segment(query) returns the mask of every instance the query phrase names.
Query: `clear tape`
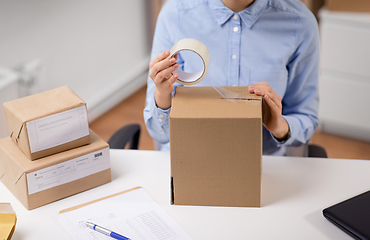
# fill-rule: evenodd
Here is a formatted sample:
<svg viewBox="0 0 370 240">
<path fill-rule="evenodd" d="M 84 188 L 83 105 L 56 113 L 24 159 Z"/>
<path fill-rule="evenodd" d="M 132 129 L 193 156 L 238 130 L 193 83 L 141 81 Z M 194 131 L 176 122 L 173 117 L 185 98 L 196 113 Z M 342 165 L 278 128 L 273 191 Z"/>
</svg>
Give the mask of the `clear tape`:
<svg viewBox="0 0 370 240">
<path fill-rule="evenodd" d="M 203 64 L 203 68 L 197 72 L 191 73 L 185 72 L 177 68 L 173 73 L 177 73 L 179 77 L 176 81 L 180 84 L 185 85 L 194 85 L 198 83 L 204 79 L 208 71 L 208 67 L 210 62 L 210 54 L 208 48 L 203 43 L 198 40 L 189 38 L 185 38 L 175 43 L 171 49 L 169 58 L 174 56 L 181 51 L 191 51 L 197 54 L 202 60 Z M 241 91 L 240 88 L 227 87 L 223 86 L 213 85 L 212 86 L 223 98 L 227 100 L 235 103 L 244 102 L 250 104 L 260 104 L 260 102 L 254 100 L 261 100 L 261 98 L 256 96 L 249 93 L 247 89 Z"/>
</svg>

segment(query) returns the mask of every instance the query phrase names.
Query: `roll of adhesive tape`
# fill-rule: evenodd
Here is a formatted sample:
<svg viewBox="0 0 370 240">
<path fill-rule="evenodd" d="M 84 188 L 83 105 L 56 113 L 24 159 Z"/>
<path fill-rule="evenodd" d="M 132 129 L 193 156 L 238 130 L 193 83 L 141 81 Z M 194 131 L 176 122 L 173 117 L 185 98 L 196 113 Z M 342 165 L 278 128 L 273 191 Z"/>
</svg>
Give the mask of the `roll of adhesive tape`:
<svg viewBox="0 0 370 240">
<path fill-rule="evenodd" d="M 170 53 L 170 57 L 173 57 L 177 53 L 181 51 L 191 51 L 199 55 L 203 62 L 203 68 L 197 72 L 191 73 L 185 72 L 177 68 L 173 73 L 178 73 L 178 79 L 175 81 L 183 85 L 193 85 L 198 83 L 203 80 L 207 73 L 210 59 L 210 54 L 208 48 L 201 42 L 195 39 L 187 38 L 179 41 L 172 46 Z"/>
</svg>

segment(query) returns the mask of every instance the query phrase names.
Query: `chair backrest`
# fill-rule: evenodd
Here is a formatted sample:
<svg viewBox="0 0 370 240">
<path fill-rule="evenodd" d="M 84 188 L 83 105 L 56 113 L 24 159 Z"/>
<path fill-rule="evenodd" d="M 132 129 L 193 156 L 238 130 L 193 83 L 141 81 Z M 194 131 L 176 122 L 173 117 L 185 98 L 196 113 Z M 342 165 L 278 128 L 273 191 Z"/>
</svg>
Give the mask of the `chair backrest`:
<svg viewBox="0 0 370 240">
<path fill-rule="evenodd" d="M 300 157 L 308 157 L 309 153 L 308 152 L 308 144 L 304 144 L 302 145 L 297 147 L 295 146 L 288 146 L 286 147 L 286 151 L 285 155 L 287 156 Z"/>
<path fill-rule="evenodd" d="M 139 124 L 130 124 L 122 127 L 114 133 L 110 139 L 109 139 L 108 143 L 111 149 L 124 149 L 128 142 L 129 144 L 130 142 L 129 149 L 138 149 L 140 134 L 141 128 Z"/>
<path fill-rule="evenodd" d="M 324 148 L 318 145 L 312 144 L 311 144 L 307 147 L 309 147 L 308 152 L 308 157 L 327 158 L 328 158 L 326 151 Z"/>
<path fill-rule="evenodd" d="M 323 158 L 327 158 L 327 154 L 325 149 L 324 148 L 320 146 L 315 144 L 308 143 L 298 147 L 288 146 L 286 149 L 286 156 L 303 157 L 310 157 Z"/>
</svg>

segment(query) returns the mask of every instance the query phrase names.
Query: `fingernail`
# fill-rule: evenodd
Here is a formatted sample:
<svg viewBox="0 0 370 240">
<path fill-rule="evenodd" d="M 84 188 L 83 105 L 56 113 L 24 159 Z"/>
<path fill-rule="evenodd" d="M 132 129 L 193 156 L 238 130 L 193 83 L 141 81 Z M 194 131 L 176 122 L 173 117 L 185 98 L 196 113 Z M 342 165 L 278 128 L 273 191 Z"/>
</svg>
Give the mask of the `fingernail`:
<svg viewBox="0 0 370 240">
<path fill-rule="evenodd" d="M 169 55 L 170 53 L 170 51 L 166 50 L 165 53 L 165 55 Z"/>
<path fill-rule="evenodd" d="M 170 63 L 173 63 L 177 60 L 174 58 L 170 58 L 169 62 L 170 60 Z"/>
<path fill-rule="evenodd" d="M 175 69 L 179 67 L 178 63 L 177 65 L 176 63 L 173 67 L 174 69 L 175 67 Z"/>
</svg>

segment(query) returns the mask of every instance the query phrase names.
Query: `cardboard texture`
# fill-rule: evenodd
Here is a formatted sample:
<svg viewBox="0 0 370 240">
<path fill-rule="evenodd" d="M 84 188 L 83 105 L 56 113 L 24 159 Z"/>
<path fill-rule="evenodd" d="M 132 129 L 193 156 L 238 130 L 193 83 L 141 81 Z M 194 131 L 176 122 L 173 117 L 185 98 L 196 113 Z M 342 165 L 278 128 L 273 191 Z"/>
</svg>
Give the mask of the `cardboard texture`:
<svg viewBox="0 0 370 240">
<path fill-rule="evenodd" d="M 111 181 L 111 175 L 110 168 L 104 168 L 93 174 L 59 185 L 35 193 L 29 194 L 29 183 L 27 179 L 27 174 L 61 163 L 65 163 L 69 160 L 75 159 L 82 156 L 86 159 L 89 154 L 101 150 L 107 149 L 108 155 L 107 157 L 109 162 L 109 145 L 90 129 L 91 144 L 80 147 L 42 158 L 35 161 L 30 161 L 20 150 L 9 137 L 0 139 L 0 179 L 22 204 L 29 210 L 33 209 L 52 202 L 98 186 L 107 183 Z M 45 184 L 50 184 L 51 181 L 42 183 Z M 86 166 L 83 170 L 89 170 Z M 82 160 L 80 164 L 85 164 Z M 95 158 L 89 161 L 95 161 Z"/>
<path fill-rule="evenodd" d="M 14 232 L 17 220 L 16 215 L 13 209 L 10 204 L 11 203 L 0 203 L 0 240 L 10 240 Z"/>
<path fill-rule="evenodd" d="M 65 86 L 44 92 L 7 102 L 3 104 L 7 120 L 7 122 L 11 139 L 12 139 L 29 159 L 33 160 L 67 150 L 90 143 L 90 137 L 87 135 L 71 141 L 46 149 L 31 153 L 30 143 L 26 123 L 38 119 L 69 110 L 83 106 L 86 108 L 86 103 L 73 92 L 68 86 Z"/>
<path fill-rule="evenodd" d="M 326 9 L 332 11 L 338 11 L 357 12 L 370 12 L 370 1 L 366 0 L 353 0 L 349 1 L 345 0 L 325 0 Z"/>
<path fill-rule="evenodd" d="M 172 101 L 172 107 L 170 115 L 170 139 L 172 204 L 179 205 L 221 206 L 242 207 L 260 207 L 261 183 L 262 135 L 262 101 L 261 97 L 248 93 L 247 87 L 227 87 L 230 91 L 242 93 L 243 98 L 237 98 L 234 102 L 224 99 L 213 87 L 177 87 L 175 95 Z"/>
</svg>

